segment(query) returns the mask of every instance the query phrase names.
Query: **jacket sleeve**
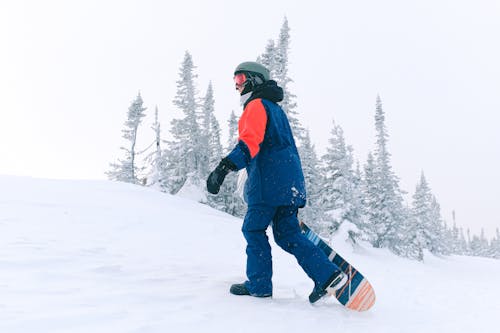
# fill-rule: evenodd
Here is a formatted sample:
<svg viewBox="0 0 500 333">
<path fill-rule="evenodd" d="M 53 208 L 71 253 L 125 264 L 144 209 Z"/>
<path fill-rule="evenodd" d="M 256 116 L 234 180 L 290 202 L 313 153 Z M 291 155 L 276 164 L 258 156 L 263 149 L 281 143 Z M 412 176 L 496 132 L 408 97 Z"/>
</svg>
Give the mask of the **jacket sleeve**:
<svg viewBox="0 0 500 333">
<path fill-rule="evenodd" d="M 260 144 L 263 142 L 267 123 L 267 113 L 261 99 L 256 99 L 248 103 L 238 123 L 239 137 L 239 142 L 227 157 L 235 164 L 238 170 L 246 167 L 250 162 L 260 151 Z"/>
</svg>

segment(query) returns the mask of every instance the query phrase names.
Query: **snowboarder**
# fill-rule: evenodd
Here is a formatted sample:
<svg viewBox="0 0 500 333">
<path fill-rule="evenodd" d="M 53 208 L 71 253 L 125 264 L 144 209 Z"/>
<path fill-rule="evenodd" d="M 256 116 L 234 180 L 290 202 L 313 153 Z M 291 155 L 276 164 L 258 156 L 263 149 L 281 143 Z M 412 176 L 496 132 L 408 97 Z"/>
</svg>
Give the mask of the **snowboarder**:
<svg viewBox="0 0 500 333">
<path fill-rule="evenodd" d="M 299 264 L 310 278 L 314 281 L 315 286 L 308 300 L 313 303 L 326 294 L 328 288 L 336 289 L 341 286 L 341 281 L 345 281 L 345 276 L 338 267 L 329 260 L 325 254 L 302 234 L 297 217 L 298 209 L 304 207 L 306 202 L 305 182 L 299 157 L 288 119 L 280 106 L 276 103 L 283 100 L 283 91 L 274 80 L 270 80 L 270 71 L 258 62 L 243 62 L 234 70 L 234 81 L 244 109 L 238 124 L 239 142 L 234 148 L 219 164 L 207 179 L 207 190 L 213 194 L 217 194 L 227 174 L 245 168 L 248 175 L 245 185 L 244 196 L 248 209 L 241 229 L 247 242 L 247 261 L 246 272 L 248 280 L 240 284 L 233 284 L 230 289 L 230 293 L 236 295 L 249 295 L 259 297 L 272 297 L 272 265 L 271 250 L 266 231 L 271 223 L 275 241 L 281 248 L 295 256 Z"/>
</svg>

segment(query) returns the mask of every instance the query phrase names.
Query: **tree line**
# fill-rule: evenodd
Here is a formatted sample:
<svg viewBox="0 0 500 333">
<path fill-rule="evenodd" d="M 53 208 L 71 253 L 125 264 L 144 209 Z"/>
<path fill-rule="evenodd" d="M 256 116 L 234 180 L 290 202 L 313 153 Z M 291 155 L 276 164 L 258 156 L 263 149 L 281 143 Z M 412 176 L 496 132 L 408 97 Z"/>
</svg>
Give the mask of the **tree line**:
<svg viewBox="0 0 500 333">
<path fill-rule="evenodd" d="M 457 227 L 453 211 L 453 225 L 448 225 L 442 217 L 439 204 L 423 172 L 418 180 L 411 203 L 405 203 L 404 197 L 406 193 L 400 187 L 398 178 L 391 166 L 391 155 L 388 150 L 389 134 L 385 124 L 385 115 L 381 98 L 377 96 L 375 104 L 374 124 L 376 131 L 376 148 L 368 156 L 363 166 L 354 159 L 353 148 L 345 140 L 341 126 L 333 122 L 325 155 L 318 156 L 308 130 L 303 127 L 298 118 L 296 97 L 290 89 L 291 79 L 288 72 L 288 57 L 290 46 L 290 29 L 286 17 L 277 39 L 268 41 L 264 51 L 256 60 L 270 69 L 271 77 L 283 88 L 285 98 L 280 104 L 288 116 L 297 144 L 302 163 L 308 195 L 308 204 L 300 213 L 300 218 L 305 221 L 323 237 L 330 238 L 342 224 L 347 225 L 352 242 L 363 240 L 370 242 L 375 248 L 387 248 L 397 255 L 423 261 L 425 251 L 438 255 L 458 254 L 500 258 L 500 233 L 497 228 L 495 238 L 488 240 L 483 232 L 478 236 Z M 138 132 L 146 110 L 140 92 L 130 105 L 122 133 L 127 145 L 122 147 L 123 157 L 110 165 L 110 169 L 107 173 L 109 179 L 152 187 L 170 194 L 187 195 L 220 210 L 239 217 L 245 216 L 246 205 L 237 193 L 238 175 L 234 173 L 229 174 L 218 196 L 209 195 L 205 189 L 205 181 L 209 173 L 238 141 L 238 119 L 233 110 L 227 122 L 227 142 L 222 143 L 221 126 L 215 116 L 213 83 L 209 82 L 205 94 L 201 98 L 197 95 L 195 66 L 191 55 L 187 50 L 180 66 L 176 94 L 172 104 L 182 112 L 182 117 L 171 121 L 169 132 L 171 139 L 163 141 L 158 115 L 158 108 L 155 109 L 155 121 L 152 127 L 155 137 L 151 145 L 141 152 L 136 147 Z"/>
</svg>

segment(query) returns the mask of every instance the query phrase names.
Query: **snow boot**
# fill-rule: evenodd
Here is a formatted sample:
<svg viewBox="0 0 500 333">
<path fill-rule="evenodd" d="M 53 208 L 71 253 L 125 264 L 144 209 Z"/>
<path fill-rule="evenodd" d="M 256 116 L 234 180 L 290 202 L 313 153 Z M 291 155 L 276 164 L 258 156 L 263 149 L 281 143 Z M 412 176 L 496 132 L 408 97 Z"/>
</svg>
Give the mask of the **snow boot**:
<svg viewBox="0 0 500 333">
<path fill-rule="evenodd" d="M 309 296 L 310 303 L 314 303 L 324 296 L 328 293 L 333 293 L 337 290 L 341 288 L 347 281 L 347 275 L 341 271 L 337 269 L 332 275 L 324 285 L 322 286 L 315 287 Z"/>
<path fill-rule="evenodd" d="M 272 293 L 268 294 L 251 294 L 247 288 L 244 282 L 240 284 L 233 284 L 230 289 L 230 293 L 234 295 L 239 295 L 237 296 L 243 295 L 247 295 L 257 297 L 263 297 L 261 298 L 267 297 L 271 297 L 272 295 Z"/>
</svg>

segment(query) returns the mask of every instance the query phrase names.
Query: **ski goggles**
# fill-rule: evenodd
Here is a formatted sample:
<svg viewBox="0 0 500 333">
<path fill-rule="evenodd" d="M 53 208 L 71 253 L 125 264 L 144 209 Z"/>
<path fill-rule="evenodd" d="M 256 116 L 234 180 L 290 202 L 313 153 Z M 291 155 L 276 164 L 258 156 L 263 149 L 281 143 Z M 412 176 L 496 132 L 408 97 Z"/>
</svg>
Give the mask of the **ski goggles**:
<svg viewBox="0 0 500 333">
<path fill-rule="evenodd" d="M 239 73 L 235 75 L 233 79 L 235 83 L 236 89 L 239 89 L 244 86 L 244 85 L 247 80 L 247 76 L 244 74 L 246 73 Z"/>
</svg>

